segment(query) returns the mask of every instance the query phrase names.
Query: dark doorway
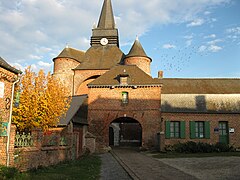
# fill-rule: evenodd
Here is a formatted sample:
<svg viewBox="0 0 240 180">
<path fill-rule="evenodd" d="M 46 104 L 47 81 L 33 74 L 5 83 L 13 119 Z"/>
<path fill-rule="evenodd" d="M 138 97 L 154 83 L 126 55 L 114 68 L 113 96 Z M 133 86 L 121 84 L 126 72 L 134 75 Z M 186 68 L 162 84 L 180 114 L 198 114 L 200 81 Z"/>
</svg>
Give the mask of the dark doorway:
<svg viewBox="0 0 240 180">
<path fill-rule="evenodd" d="M 113 127 L 109 127 L 109 145 L 112 146 L 114 145 L 114 132 Z"/>
<path fill-rule="evenodd" d="M 142 145 L 142 128 L 140 123 L 136 120 L 132 118 L 124 117 L 120 117 L 122 118 L 118 118 L 115 120 L 110 124 L 109 133 L 109 145 L 118 146 L 124 146 L 137 147 Z M 113 141 L 112 139 L 113 136 Z"/>
</svg>

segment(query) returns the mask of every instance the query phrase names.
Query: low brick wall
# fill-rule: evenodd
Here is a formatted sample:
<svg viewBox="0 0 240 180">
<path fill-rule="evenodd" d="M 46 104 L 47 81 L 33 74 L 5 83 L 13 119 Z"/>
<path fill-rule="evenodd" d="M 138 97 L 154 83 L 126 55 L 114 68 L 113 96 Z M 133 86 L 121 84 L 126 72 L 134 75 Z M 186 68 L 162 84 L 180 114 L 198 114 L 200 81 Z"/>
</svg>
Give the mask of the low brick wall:
<svg viewBox="0 0 240 180">
<path fill-rule="evenodd" d="M 39 149 L 35 147 L 23 148 L 15 148 L 14 162 L 14 166 L 18 168 L 21 171 L 25 171 L 30 169 L 34 169 L 39 167 L 43 167 L 52 165 L 57 164 L 62 161 L 69 160 L 73 158 L 72 154 L 72 150 L 70 146 L 66 146 L 68 147 L 46 147 Z"/>
<path fill-rule="evenodd" d="M 57 164 L 62 161 L 77 159 L 78 146 L 74 146 L 78 142 L 74 142 L 79 138 L 76 138 L 77 134 L 72 132 L 69 132 L 68 127 L 64 128 L 53 128 L 48 131 L 44 133 L 40 130 L 36 130 L 32 131 L 33 143 L 33 147 L 15 147 L 13 156 L 14 162 L 10 165 L 17 168 L 21 171 L 25 171 L 30 169 L 34 169 L 40 167 L 44 167 L 52 165 Z"/>
</svg>

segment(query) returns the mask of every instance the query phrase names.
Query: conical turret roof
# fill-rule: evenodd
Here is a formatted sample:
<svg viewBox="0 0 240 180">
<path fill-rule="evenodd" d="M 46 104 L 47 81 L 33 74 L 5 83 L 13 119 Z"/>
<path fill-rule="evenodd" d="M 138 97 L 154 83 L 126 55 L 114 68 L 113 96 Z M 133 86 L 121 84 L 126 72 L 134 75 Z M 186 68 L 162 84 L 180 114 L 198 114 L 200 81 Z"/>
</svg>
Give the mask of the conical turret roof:
<svg viewBox="0 0 240 180">
<path fill-rule="evenodd" d="M 126 58 L 129 57 L 146 57 L 150 59 L 150 60 L 152 59 L 148 57 L 145 52 L 139 40 L 138 39 L 137 37 L 136 39 L 128 54 L 127 53 Z"/>
<path fill-rule="evenodd" d="M 104 0 L 104 1 L 101 13 L 98 24 L 97 28 L 104 29 L 113 29 L 115 28 L 115 24 L 113 12 L 112 7 L 111 0 Z"/>
</svg>

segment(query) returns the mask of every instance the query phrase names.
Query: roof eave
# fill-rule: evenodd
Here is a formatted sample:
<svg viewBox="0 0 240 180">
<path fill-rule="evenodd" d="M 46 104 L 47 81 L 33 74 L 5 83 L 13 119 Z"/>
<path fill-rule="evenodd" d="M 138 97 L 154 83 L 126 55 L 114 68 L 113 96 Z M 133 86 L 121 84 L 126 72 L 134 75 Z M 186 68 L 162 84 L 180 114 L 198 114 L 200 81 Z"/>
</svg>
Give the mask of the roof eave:
<svg viewBox="0 0 240 180">
<path fill-rule="evenodd" d="M 137 84 L 133 85 L 135 84 L 128 85 L 130 84 L 126 85 L 115 85 L 117 84 L 109 85 L 100 85 L 88 84 L 88 87 L 91 88 L 100 88 L 104 87 L 107 88 L 126 88 L 131 87 L 133 88 L 138 87 L 136 88 L 141 87 L 162 87 L 162 84 Z"/>
</svg>

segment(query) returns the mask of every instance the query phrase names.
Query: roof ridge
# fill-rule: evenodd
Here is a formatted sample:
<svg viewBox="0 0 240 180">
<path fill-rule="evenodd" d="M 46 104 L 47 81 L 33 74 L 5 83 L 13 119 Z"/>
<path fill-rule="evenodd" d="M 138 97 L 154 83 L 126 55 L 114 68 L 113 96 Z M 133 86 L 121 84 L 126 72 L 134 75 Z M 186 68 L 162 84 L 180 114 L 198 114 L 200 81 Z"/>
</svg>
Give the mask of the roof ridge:
<svg viewBox="0 0 240 180">
<path fill-rule="evenodd" d="M 235 77 L 231 78 L 223 77 L 224 78 L 220 78 L 212 77 L 214 78 L 209 77 L 208 79 L 208 77 L 204 78 L 200 78 L 196 77 L 197 78 L 162 78 L 164 81 L 164 79 L 169 80 L 231 80 L 229 79 L 236 80 L 240 80 L 240 78 L 233 78 Z"/>
<path fill-rule="evenodd" d="M 87 51 L 77 49 L 72 47 L 66 47 L 63 49 L 70 49 L 78 51 L 85 53 Z"/>
</svg>

